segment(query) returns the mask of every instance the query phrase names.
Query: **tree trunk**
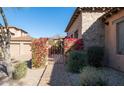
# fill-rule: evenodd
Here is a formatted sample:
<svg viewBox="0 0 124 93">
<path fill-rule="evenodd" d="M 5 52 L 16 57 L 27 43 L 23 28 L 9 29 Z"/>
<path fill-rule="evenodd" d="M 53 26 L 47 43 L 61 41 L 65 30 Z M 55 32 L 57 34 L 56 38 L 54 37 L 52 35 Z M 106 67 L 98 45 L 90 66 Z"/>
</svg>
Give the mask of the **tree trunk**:
<svg viewBox="0 0 124 93">
<path fill-rule="evenodd" d="M 5 62 L 4 66 L 5 65 L 7 69 L 7 75 L 10 77 L 12 77 L 12 67 L 10 53 L 10 47 L 6 45 L 4 45 L 5 47 L 3 49 L 4 53 L 3 51 L 4 57 L 4 64 Z"/>
<path fill-rule="evenodd" d="M 8 75 L 10 78 L 12 75 L 12 66 L 11 62 L 10 49 L 10 44 L 11 34 L 8 27 L 8 23 L 6 17 L 2 8 L 0 8 L 0 13 L 2 17 L 5 27 L 5 29 L 4 27 L 2 31 L 5 31 L 3 33 L 5 34 L 1 34 L 4 36 L 2 36 L 3 38 L 2 49 L 4 57 L 4 60 L 5 64 L 4 65 L 6 66 Z"/>
</svg>

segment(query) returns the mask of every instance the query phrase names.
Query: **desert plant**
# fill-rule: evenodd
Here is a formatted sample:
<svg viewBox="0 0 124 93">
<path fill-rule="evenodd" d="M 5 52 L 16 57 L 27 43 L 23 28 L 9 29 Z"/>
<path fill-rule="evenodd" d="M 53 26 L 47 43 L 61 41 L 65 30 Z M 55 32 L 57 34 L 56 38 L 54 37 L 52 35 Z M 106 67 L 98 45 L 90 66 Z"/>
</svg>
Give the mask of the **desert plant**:
<svg viewBox="0 0 124 93">
<path fill-rule="evenodd" d="M 17 80 L 22 78 L 26 75 L 27 71 L 27 66 L 26 62 L 24 62 L 22 63 L 16 64 L 14 70 L 13 75 L 13 79 Z"/>
<path fill-rule="evenodd" d="M 80 77 L 80 81 L 81 85 L 86 86 L 103 86 L 107 85 L 107 82 L 104 80 L 103 79 L 101 76 L 102 75 L 101 71 L 100 71 L 96 68 L 91 66 L 87 66 L 86 68 L 85 66 L 81 72 Z"/>
<path fill-rule="evenodd" d="M 85 52 L 73 51 L 71 53 L 70 51 L 67 62 L 67 67 L 70 72 L 72 72 L 76 73 L 80 72 L 80 71 L 86 64 L 86 57 L 87 59 L 86 54 Z"/>
<path fill-rule="evenodd" d="M 93 66 L 98 67 L 102 66 L 102 62 L 104 55 L 104 51 L 102 47 L 94 46 L 89 48 L 88 47 L 87 57 L 88 55 L 88 60 L 89 64 Z"/>
</svg>

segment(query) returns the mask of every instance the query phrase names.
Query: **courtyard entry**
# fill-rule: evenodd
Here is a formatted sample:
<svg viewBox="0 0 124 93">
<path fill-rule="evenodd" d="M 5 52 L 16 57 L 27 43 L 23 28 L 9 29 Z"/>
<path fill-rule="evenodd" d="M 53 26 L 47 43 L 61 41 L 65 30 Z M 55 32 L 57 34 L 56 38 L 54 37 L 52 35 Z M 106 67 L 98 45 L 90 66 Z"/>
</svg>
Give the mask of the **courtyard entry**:
<svg viewBox="0 0 124 93">
<path fill-rule="evenodd" d="M 54 60 L 54 63 L 56 61 L 57 62 L 61 62 L 59 63 L 64 62 L 64 39 L 62 38 L 58 38 L 60 39 L 50 39 L 48 40 L 49 46 L 48 52 L 48 56 L 50 60 Z"/>
<path fill-rule="evenodd" d="M 55 54 L 63 54 L 64 52 L 64 39 L 62 38 L 60 39 L 49 39 L 48 44 L 49 42 L 49 56 L 51 56 Z"/>
</svg>

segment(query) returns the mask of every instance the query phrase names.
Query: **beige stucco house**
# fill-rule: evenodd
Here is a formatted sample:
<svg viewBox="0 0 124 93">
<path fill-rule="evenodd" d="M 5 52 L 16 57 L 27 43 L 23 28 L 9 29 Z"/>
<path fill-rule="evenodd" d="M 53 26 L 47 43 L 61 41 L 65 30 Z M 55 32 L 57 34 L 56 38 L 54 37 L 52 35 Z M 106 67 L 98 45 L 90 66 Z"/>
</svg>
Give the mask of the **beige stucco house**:
<svg viewBox="0 0 124 93">
<path fill-rule="evenodd" d="M 31 59 L 32 54 L 31 51 L 31 46 L 32 40 L 33 38 L 27 33 L 29 32 L 27 32 L 22 29 L 20 29 L 16 27 L 9 27 L 9 29 L 11 33 L 11 42 L 10 47 L 11 59 L 18 60 L 26 61 Z"/>
<path fill-rule="evenodd" d="M 104 47 L 105 51 L 105 59 L 104 64 L 106 65 L 122 71 L 124 71 L 124 8 L 120 8 L 100 7 L 78 7 L 75 11 L 65 31 L 67 33 L 67 37 L 79 38 L 83 38 L 84 44 L 84 49 L 86 49 L 91 46 L 100 46 Z"/>
<path fill-rule="evenodd" d="M 124 71 L 124 8 L 114 8 L 116 9 L 112 9 L 111 11 L 104 15 L 104 19 L 106 24 L 105 27 L 105 46 L 106 56 L 108 59 L 108 64 L 113 67 L 120 70 Z"/>
</svg>

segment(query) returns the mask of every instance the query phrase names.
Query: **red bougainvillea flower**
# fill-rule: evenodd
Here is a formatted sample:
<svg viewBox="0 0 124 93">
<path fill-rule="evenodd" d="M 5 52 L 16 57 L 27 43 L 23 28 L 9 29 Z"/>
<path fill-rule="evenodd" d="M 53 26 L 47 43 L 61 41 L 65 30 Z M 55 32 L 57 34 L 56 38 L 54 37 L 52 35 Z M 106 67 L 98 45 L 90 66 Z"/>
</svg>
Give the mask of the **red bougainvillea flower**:
<svg viewBox="0 0 124 93">
<path fill-rule="evenodd" d="M 46 59 L 48 51 L 47 42 L 48 39 L 46 38 L 39 38 L 41 39 L 37 39 L 33 40 L 32 45 L 32 57 L 33 67 L 37 68 L 38 67 L 39 67 L 43 64 L 45 59 Z"/>
<path fill-rule="evenodd" d="M 83 44 L 83 39 L 71 38 L 65 38 L 64 41 L 64 48 L 65 52 L 69 50 L 74 46 L 73 50 L 74 49 L 75 50 L 79 50 L 83 49 L 84 45 Z"/>
</svg>

